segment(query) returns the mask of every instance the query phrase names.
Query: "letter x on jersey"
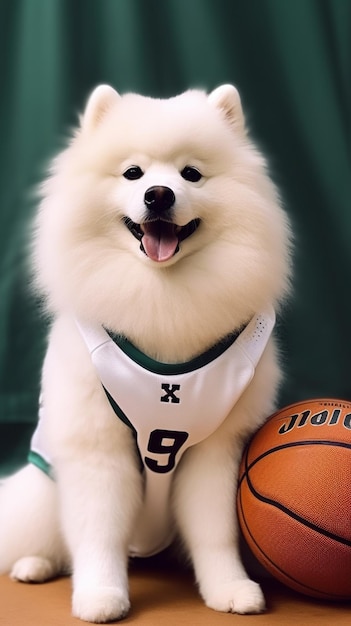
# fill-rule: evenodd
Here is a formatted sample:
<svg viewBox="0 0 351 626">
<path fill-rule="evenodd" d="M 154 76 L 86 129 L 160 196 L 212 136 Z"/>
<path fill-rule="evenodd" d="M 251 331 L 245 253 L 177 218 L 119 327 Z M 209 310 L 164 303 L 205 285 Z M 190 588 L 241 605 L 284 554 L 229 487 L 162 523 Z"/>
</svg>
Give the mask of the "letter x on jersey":
<svg viewBox="0 0 351 626">
<path fill-rule="evenodd" d="M 174 403 L 178 404 L 180 403 L 180 399 L 179 397 L 175 395 L 175 392 L 180 390 L 180 385 L 178 384 L 162 384 L 161 386 L 162 390 L 166 392 L 165 395 L 161 396 L 160 400 L 161 402 L 170 403 Z"/>
</svg>

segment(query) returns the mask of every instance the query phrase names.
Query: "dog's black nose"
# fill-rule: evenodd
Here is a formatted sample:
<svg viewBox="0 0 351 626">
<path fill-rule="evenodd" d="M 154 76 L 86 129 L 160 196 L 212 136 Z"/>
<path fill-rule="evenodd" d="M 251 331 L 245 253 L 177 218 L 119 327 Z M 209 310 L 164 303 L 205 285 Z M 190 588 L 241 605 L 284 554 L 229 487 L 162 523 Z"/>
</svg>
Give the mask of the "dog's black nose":
<svg viewBox="0 0 351 626">
<path fill-rule="evenodd" d="M 173 191 L 169 187 L 161 186 L 153 186 L 146 190 L 144 197 L 144 202 L 148 209 L 152 210 L 156 213 L 161 213 L 171 208 L 175 202 L 175 196 Z"/>
</svg>

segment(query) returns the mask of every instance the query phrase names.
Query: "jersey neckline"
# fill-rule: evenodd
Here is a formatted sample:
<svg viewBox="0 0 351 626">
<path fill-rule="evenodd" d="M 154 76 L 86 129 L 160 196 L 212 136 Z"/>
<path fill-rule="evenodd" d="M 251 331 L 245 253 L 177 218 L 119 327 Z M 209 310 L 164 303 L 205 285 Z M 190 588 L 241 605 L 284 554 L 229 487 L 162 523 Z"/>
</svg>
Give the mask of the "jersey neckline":
<svg viewBox="0 0 351 626">
<path fill-rule="evenodd" d="M 176 375 L 185 374 L 203 367 L 220 357 L 235 341 L 246 326 L 242 326 L 239 330 L 229 334 L 203 353 L 186 362 L 176 363 L 166 363 L 158 361 L 147 355 L 140 350 L 125 337 L 113 333 L 107 329 L 105 329 L 109 336 L 120 349 L 133 361 L 144 369 L 156 374 L 167 375 Z"/>
</svg>

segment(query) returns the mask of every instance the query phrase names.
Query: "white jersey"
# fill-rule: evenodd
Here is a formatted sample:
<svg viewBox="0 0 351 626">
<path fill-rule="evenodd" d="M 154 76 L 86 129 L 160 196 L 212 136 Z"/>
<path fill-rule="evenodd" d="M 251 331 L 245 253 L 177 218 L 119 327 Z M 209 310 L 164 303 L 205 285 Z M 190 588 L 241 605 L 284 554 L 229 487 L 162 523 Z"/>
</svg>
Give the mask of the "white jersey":
<svg viewBox="0 0 351 626">
<path fill-rule="evenodd" d="M 131 555 L 148 556 L 159 552 L 170 544 L 174 535 L 170 505 L 170 494 L 173 475 L 178 463 L 186 449 L 204 440 L 220 426 L 252 379 L 257 364 L 266 346 L 275 322 L 274 310 L 270 310 L 255 316 L 238 336 L 232 336 L 197 358 L 182 364 L 164 364 L 147 357 L 123 338 L 118 337 L 112 338 L 102 326 L 95 326 L 79 321 L 78 327 L 90 353 L 93 362 L 111 405 L 118 417 L 131 427 L 135 434 L 145 477 L 145 487 L 143 508 L 130 550 Z M 40 422 L 46 417 L 44 411 L 32 440 L 30 460 L 46 470 L 51 462 L 43 452 L 40 434 Z"/>
</svg>

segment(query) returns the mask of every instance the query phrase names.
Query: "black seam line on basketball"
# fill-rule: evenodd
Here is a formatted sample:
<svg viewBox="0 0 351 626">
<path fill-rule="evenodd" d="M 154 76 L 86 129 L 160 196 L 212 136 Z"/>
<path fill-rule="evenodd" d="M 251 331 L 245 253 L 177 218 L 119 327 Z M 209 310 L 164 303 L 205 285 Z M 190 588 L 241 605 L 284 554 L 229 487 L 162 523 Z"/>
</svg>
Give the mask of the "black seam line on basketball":
<svg viewBox="0 0 351 626">
<path fill-rule="evenodd" d="M 266 497 L 259 493 L 254 487 L 250 479 L 248 472 L 250 468 L 247 465 L 247 456 L 246 454 L 245 463 L 245 473 L 248 486 L 252 494 L 259 500 L 282 511 L 297 521 L 311 529 L 341 544 L 351 547 L 351 541 L 337 535 L 318 526 L 307 520 L 283 505 L 276 501 Z M 300 442 L 300 444 L 295 443 L 290 444 L 286 444 L 282 447 L 291 447 L 302 444 L 304 445 L 308 442 Z M 317 441 L 312 443 L 325 444 L 328 442 L 322 442 Z M 266 453 L 260 457 L 267 456 L 268 455 Z M 336 442 L 330 442 L 328 443 L 333 443 L 334 446 Z M 274 447 L 271 451 L 275 451 Z M 349 447 L 346 444 L 345 447 Z M 250 467 L 252 467 L 253 463 Z"/>
<path fill-rule="evenodd" d="M 351 444 L 341 442 L 326 440 L 305 440 L 298 442 L 292 442 L 284 444 L 274 447 L 263 453 L 248 465 L 247 464 L 248 453 L 245 458 L 245 472 L 239 480 L 238 484 L 239 486 L 244 479 L 247 471 L 248 471 L 261 460 L 274 452 L 293 447 L 305 446 L 310 445 L 324 445 L 342 447 L 347 449 L 351 449 Z M 250 446 L 250 442 L 246 450 L 249 451 Z"/>
<path fill-rule="evenodd" d="M 348 599 L 348 597 L 343 594 L 337 595 L 339 594 L 325 592 L 319 589 L 308 585 L 295 578 L 289 574 L 278 565 L 271 559 L 257 542 L 255 538 L 252 534 L 247 522 L 244 512 L 242 501 L 242 489 L 239 490 L 240 512 L 247 531 L 252 541 L 255 545 L 257 549 L 272 566 L 283 575 L 287 579 L 292 581 L 302 588 L 303 588 L 307 591 L 308 590 L 320 594 L 322 600 L 325 599 L 333 599 L 341 601 L 345 598 Z"/>
<path fill-rule="evenodd" d="M 240 512 L 243 521 L 245 525 L 246 530 L 257 549 L 260 554 L 278 571 L 286 578 L 303 587 L 312 591 L 324 594 L 324 593 L 299 581 L 289 574 L 284 571 L 277 563 L 271 559 L 258 543 L 253 535 L 247 522 L 243 506 L 242 499 L 242 489 L 239 488 L 238 494 L 239 496 Z M 245 466 L 247 463 L 248 449 L 245 455 Z"/>
<path fill-rule="evenodd" d="M 308 585 L 295 578 L 289 574 L 273 561 L 265 552 L 262 548 L 257 542 L 255 538 L 252 534 L 246 519 L 242 502 L 242 491 L 240 488 L 238 492 L 239 493 L 240 509 L 241 514 L 247 531 L 258 550 L 267 560 L 277 570 L 284 576 L 288 579 L 298 584 L 302 588 L 319 594 L 323 597 L 320 599 L 328 599 L 343 600 L 346 596 L 343 594 L 338 594 L 325 592 L 319 589 Z M 247 447 L 245 455 L 245 466 L 247 466 L 248 449 Z"/>
</svg>

